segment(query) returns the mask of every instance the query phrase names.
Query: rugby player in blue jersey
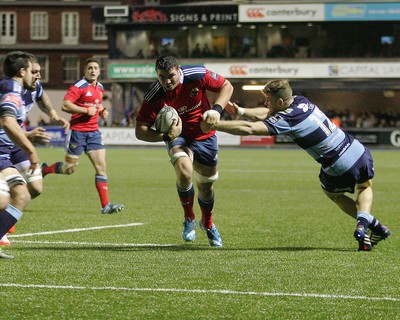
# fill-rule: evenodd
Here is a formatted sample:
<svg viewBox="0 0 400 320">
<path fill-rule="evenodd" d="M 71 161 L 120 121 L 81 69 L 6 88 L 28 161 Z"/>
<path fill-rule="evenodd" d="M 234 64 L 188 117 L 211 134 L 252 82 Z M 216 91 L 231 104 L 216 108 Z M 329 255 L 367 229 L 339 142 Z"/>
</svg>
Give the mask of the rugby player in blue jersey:
<svg viewBox="0 0 400 320">
<path fill-rule="evenodd" d="M 69 122 L 58 115 L 51 102 L 50 99 L 44 90 L 40 82 L 41 76 L 41 69 L 40 65 L 37 61 L 33 63 L 32 72 L 37 79 L 34 85 L 29 89 L 24 89 L 22 97 L 25 109 L 25 115 L 21 114 L 20 117 L 26 118 L 36 103 L 40 110 L 50 117 L 53 123 L 60 125 L 67 131 L 69 127 Z M 40 171 L 36 170 L 34 175 L 29 173 L 30 163 L 27 153 L 12 142 L 7 135 L 4 129 L 0 127 L 0 143 L 8 145 L 10 150 L 9 154 L 11 161 L 22 175 L 26 181 L 28 189 L 32 199 L 40 195 L 42 191 L 43 185 L 42 175 Z M 49 143 L 51 139 L 51 135 L 47 133 L 45 129 L 41 127 L 37 127 L 26 133 L 27 138 L 34 144 L 45 144 Z M 0 81 L 0 91 L 7 90 L 13 86 L 13 82 L 9 78 L 5 78 Z M 5 234 L 0 240 L 0 245 L 6 246 L 12 244 Z M 20 122 L 22 130 L 25 130 L 24 122 Z M 15 228 L 14 225 L 9 232 L 14 232 Z"/>
<path fill-rule="evenodd" d="M 221 121 L 213 126 L 203 121 L 202 126 L 203 131 L 215 129 L 237 135 L 276 135 L 285 134 L 303 149 L 321 165 L 319 176 L 323 192 L 347 214 L 358 221 L 354 235 L 359 244 L 359 251 L 370 251 L 378 242 L 387 238 L 390 234 L 389 229 L 383 225 L 370 213 L 373 199 L 372 182 L 374 175 L 373 159 L 368 149 L 357 140 L 336 126 L 318 107 L 303 96 L 293 96 L 288 80 L 272 80 L 267 83 L 262 91 L 265 97 L 265 107 L 251 108 L 242 108 L 235 104 L 229 104 L 225 109 L 253 121 L 238 120 L 230 121 Z M 353 193 L 357 192 L 356 201 L 344 194 L 347 192 Z"/>
<path fill-rule="evenodd" d="M 28 170 L 28 174 L 33 176 L 41 174 L 39 163 L 39 157 L 35 148 L 21 128 L 21 126 L 25 119 L 26 114 L 23 93 L 25 89 L 34 89 L 37 79 L 37 74 L 33 73 L 33 64 L 36 60 L 34 56 L 28 53 L 19 51 L 14 51 L 7 54 L 4 60 L 3 71 L 7 79 L 8 85 L 2 86 L 0 93 L 0 124 L 9 139 L 0 141 L 0 170 L 10 189 L 11 198 L 10 203 L 5 209 L 0 211 L 0 238 L 2 238 L 8 231 L 22 216 L 22 212 L 29 203 L 31 199 L 25 180 L 21 174 L 15 167 L 11 160 L 11 151 L 10 146 L 16 145 L 22 149 L 27 154 L 30 165 Z M 13 256 L 3 254 L 0 250 L 0 258 L 13 258 Z"/>
</svg>

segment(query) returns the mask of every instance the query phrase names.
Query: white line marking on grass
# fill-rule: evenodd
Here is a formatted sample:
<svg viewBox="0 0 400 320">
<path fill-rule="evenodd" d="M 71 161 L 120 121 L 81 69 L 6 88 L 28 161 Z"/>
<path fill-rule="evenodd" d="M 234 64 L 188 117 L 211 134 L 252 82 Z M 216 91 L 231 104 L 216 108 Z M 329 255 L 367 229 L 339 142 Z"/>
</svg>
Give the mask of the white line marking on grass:
<svg viewBox="0 0 400 320">
<path fill-rule="evenodd" d="M 244 169 L 246 170 L 238 169 L 223 169 L 225 170 L 221 170 L 221 172 L 229 172 L 248 173 L 283 173 L 281 172 L 289 173 L 314 173 L 317 171 L 315 170 L 291 170 L 281 169 L 283 170 L 275 169 Z"/>
<path fill-rule="evenodd" d="M 78 290 L 88 290 L 111 291 L 120 291 L 143 292 L 160 292 L 183 293 L 215 294 L 242 295 L 278 297 L 288 297 L 311 298 L 334 299 L 340 299 L 345 300 L 349 299 L 356 300 L 383 301 L 389 301 L 400 302 L 400 298 L 388 297 L 353 296 L 349 295 L 314 294 L 300 293 L 290 293 L 268 292 L 251 292 L 227 290 L 184 289 L 170 288 L 139 288 L 117 287 L 99 287 L 77 286 L 63 286 L 49 285 L 27 284 L 0 284 L 0 287 L 34 288 L 43 289 L 55 289 Z"/>
<path fill-rule="evenodd" d="M 26 237 L 40 235 L 45 235 L 63 233 L 82 232 L 80 231 L 97 230 L 111 228 L 117 228 L 133 226 L 140 226 L 145 224 L 143 223 L 132 223 L 128 224 L 118 225 L 100 226 L 96 227 L 81 228 L 71 229 L 59 230 L 42 232 L 32 233 L 13 235 L 9 235 L 8 238 Z"/>
<path fill-rule="evenodd" d="M 160 244 L 142 243 L 144 244 L 136 243 L 114 243 L 92 242 L 78 242 L 56 241 L 40 241 L 18 240 L 14 240 L 13 243 L 20 243 L 35 244 L 58 245 L 66 245 L 64 246 L 73 245 L 95 246 L 102 247 L 111 247 L 109 246 L 118 247 L 173 247 L 178 245 L 170 244 Z"/>
</svg>

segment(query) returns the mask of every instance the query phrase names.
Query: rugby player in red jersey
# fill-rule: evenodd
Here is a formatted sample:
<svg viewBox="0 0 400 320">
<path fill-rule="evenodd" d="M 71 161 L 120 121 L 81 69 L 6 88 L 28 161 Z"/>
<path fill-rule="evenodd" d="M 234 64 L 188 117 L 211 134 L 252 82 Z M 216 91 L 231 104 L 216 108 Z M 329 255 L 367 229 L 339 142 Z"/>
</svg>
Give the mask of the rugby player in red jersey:
<svg viewBox="0 0 400 320">
<path fill-rule="evenodd" d="M 214 247 L 222 247 L 223 243 L 220 235 L 212 220 L 212 216 L 214 209 L 214 195 L 213 184 L 218 178 L 217 162 L 218 152 L 217 137 L 214 130 L 204 134 L 200 127 L 200 123 L 203 118 L 210 124 L 218 123 L 223 108 L 228 102 L 233 92 L 233 87 L 227 79 L 201 66 L 180 66 L 177 59 L 174 55 L 166 54 L 158 58 L 155 65 L 158 79 L 150 87 L 144 97 L 141 108 L 137 116 L 136 135 L 138 139 L 150 142 L 165 141 L 172 164 L 175 170 L 177 190 L 184 213 L 184 226 L 182 236 L 185 241 L 194 241 L 196 236 L 196 223 L 194 209 L 194 187 L 192 181 L 193 175 L 198 191 L 198 203 L 202 213 L 201 228 L 206 231 L 210 245 Z M 178 121 L 172 125 L 168 133 L 161 133 L 152 128 L 156 117 L 161 108 L 167 105 L 176 109 L 180 117 Z M 207 91 L 218 93 L 212 107 L 207 96 Z"/>
<path fill-rule="evenodd" d="M 108 115 L 108 111 L 102 104 L 104 92 L 103 86 L 98 80 L 100 73 L 100 69 L 98 61 L 92 57 L 86 60 L 84 71 L 84 77 L 73 84 L 65 95 L 62 110 L 68 113 L 72 114 L 70 122 L 70 130 L 67 137 L 65 162 L 58 162 L 49 166 L 44 165 L 42 169 L 43 176 L 51 173 L 62 174 L 72 174 L 79 160 L 80 155 L 85 152 L 91 161 L 95 169 L 95 185 L 99 195 L 103 214 L 109 214 L 121 211 L 125 207 L 121 204 L 113 204 L 109 202 L 108 195 L 108 187 L 106 171 L 106 153 L 99 128 L 98 121 L 99 115 L 105 120 Z"/>
</svg>

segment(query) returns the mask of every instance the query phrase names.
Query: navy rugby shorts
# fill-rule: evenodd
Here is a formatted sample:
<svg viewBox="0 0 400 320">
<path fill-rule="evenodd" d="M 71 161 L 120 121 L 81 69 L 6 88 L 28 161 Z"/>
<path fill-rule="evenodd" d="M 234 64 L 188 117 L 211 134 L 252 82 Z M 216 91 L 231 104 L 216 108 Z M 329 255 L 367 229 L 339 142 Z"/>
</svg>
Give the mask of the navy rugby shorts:
<svg viewBox="0 0 400 320">
<path fill-rule="evenodd" d="M 354 193 L 356 184 L 360 184 L 366 182 L 374 177 L 374 162 L 369 150 L 365 147 L 365 151 L 352 168 L 340 176 L 331 176 L 327 174 L 322 170 L 321 170 L 319 175 L 321 186 L 326 191 L 333 193 L 338 193 L 347 192 Z"/>
<path fill-rule="evenodd" d="M 70 130 L 66 138 L 65 147 L 66 153 L 69 155 L 73 155 L 80 156 L 84 150 L 86 154 L 87 153 L 93 150 L 105 149 L 102 139 L 101 132 L 98 130 L 94 131 L 82 132 L 74 130 Z"/>
<path fill-rule="evenodd" d="M 218 139 L 216 135 L 211 136 L 211 137 L 204 140 L 189 140 L 181 136 L 171 142 L 167 143 L 168 150 L 175 146 L 179 145 L 184 146 L 191 150 L 194 155 L 194 160 L 201 164 L 212 167 L 216 167 L 218 160 Z"/>
</svg>

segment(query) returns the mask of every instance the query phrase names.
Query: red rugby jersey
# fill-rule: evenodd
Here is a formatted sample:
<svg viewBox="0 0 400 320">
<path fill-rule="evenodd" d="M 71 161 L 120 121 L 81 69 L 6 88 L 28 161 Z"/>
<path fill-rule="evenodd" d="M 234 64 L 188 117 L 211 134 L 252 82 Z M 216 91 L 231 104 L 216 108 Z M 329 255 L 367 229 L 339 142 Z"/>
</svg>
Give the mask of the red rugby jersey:
<svg viewBox="0 0 400 320">
<path fill-rule="evenodd" d="M 69 89 L 64 98 L 64 100 L 69 100 L 73 103 L 81 107 L 85 107 L 87 108 L 93 106 L 97 107 L 97 111 L 94 116 L 90 116 L 86 114 L 72 114 L 70 122 L 70 128 L 73 130 L 82 131 L 80 132 L 94 131 L 99 129 L 98 121 L 99 113 L 99 105 L 102 104 L 104 92 L 103 84 L 97 82 L 96 86 L 92 85 L 84 78 L 83 79 L 76 81 Z"/>
<path fill-rule="evenodd" d="M 183 81 L 179 84 L 175 90 L 166 92 L 162 87 L 158 81 L 154 82 L 146 93 L 136 120 L 153 124 L 158 113 L 161 108 L 166 105 L 171 106 L 176 109 L 182 120 L 183 126 L 181 136 L 189 139 L 198 140 L 203 140 L 213 135 L 216 131 L 211 131 L 207 133 L 203 133 L 200 127 L 200 123 L 204 112 L 211 109 L 211 106 L 207 96 L 207 90 L 213 92 L 218 92 L 225 81 L 225 78 L 200 66 L 183 66 L 181 70 L 183 77 Z"/>
</svg>

